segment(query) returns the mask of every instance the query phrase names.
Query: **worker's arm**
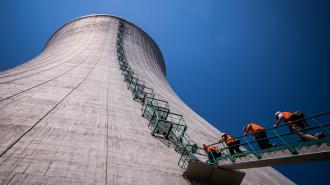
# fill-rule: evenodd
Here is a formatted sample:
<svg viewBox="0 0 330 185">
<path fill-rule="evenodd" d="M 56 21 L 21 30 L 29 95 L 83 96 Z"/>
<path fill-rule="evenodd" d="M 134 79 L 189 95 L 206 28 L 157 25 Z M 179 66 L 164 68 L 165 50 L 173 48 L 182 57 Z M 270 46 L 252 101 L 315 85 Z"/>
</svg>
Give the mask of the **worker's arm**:
<svg viewBox="0 0 330 185">
<path fill-rule="evenodd" d="M 250 131 L 250 125 L 248 125 L 244 133 L 244 136 L 248 134 Z"/>
<path fill-rule="evenodd" d="M 277 126 L 282 122 L 284 118 L 282 117 L 279 119 L 278 120 L 273 126 L 273 128 L 279 127 Z"/>
</svg>

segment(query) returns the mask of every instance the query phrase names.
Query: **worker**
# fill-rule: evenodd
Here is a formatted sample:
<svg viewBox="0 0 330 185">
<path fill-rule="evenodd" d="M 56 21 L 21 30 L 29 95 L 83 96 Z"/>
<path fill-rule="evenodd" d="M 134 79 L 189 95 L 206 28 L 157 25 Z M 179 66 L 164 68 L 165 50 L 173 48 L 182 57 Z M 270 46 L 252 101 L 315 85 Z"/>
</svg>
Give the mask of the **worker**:
<svg viewBox="0 0 330 185">
<path fill-rule="evenodd" d="M 261 126 L 255 123 L 249 123 L 251 124 L 247 124 L 243 129 L 244 135 L 246 135 L 250 133 L 252 133 L 254 137 L 257 141 L 258 144 L 261 149 L 266 149 L 275 146 L 275 144 L 270 144 L 269 139 L 268 140 L 267 135 L 265 129 Z"/>
<path fill-rule="evenodd" d="M 228 147 L 230 154 L 232 155 L 236 153 L 242 153 L 242 152 L 239 147 L 240 147 L 240 140 L 237 139 L 228 134 L 224 133 L 222 134 L 222 138 L 219 142 L 219 143 L 224 142 L 225 142 L 225 143 Z"/>
<path fill-rule="evenodd" d="M 205 151 L 208 156 L 210 162 L 213 163 L 215 162 L 216 158 L 221 157 L 221 152 L 218 148 L 217 146 L 213 145 L 207 146 L 209 145 L 203 144 L 204 151 Z"/>
<path fill-rule="evenodd" d="M 324 137 L 324 134 L 322 133 L 316 133 L 313 137 L 313 135 L 307 133 L 306 129 L 309 127 L 306 120 L 304 115 L 302 112 L 298 112 L 298 111 L 293 113 L 289 112 L 283 112 L 279 111 L 275 113 L 275 119 L 277 120 L 273 127 L 274 128 L 278 127 L 279 124 L 284 121 L 289 128 L 291 132 L 294 132 L 298 134 L 302 139 L 309 140 L 316 140 L 316 139 Z"/>
</svg>

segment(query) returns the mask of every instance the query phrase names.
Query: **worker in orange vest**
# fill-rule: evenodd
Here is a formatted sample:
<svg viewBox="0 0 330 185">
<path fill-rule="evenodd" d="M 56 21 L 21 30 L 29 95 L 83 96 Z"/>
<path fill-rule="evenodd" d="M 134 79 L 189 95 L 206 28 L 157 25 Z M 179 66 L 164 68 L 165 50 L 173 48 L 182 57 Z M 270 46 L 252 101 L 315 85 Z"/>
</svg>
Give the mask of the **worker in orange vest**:
<svg viewBox="0 0 330 185">
<path fill-rule="evenodd" d="M 219 143 L 223 142 L 227 145 L 231 155 L 235 154 L 236 153 L 242 153 L 242 152 L 239 147 L 240 147 L 240 140 L 237 139 L 228 134 L 224 133 L 222 134 L 222 138 L 219 142 Z"/>
<path fill-rule="evenodd" d="M 255 123 L 251 123 L 244 126 L 243 131 L 245 136 L 246 135 L 250 133 L 253 134 L 254 138 L 256 139 L 258 144 L 261 149 L 266 149 L 275 146 L 275 144 L 270 144 L 269 139 L 268 140 L 267 135 L 265 129 L 261 126 Z"/>
<path fill-rule="evenodd" d="M 297 133 L 301 138 L 309 140 L 316 140 L 316 139 L 324 137 L 324 134 L 322 133 L 316 133 L 314 136 L 307 133 L 306 129 L 308 128 L 308 125 L 305 119 L 304 120 L 305 117 L 303 113 L 298 111 L 293 113 L 289 112 L 281 112 L 279 111 L 275 113 L 275 119 L 277 120 L 274 126 L 272 127 L 274 128 L 278 127 L 279 124 L 284 121 L 291 131 Z"/>
<path fill-rule="evenodd" d="M 203 144 L 204 151 L 205 151 L 208 156 L 210 162 L 214 163 L 218 157 L 221 157 L 221 152 L 218 148 L 217 146 L 213 145 L 207 146 L 209 145 Z"/>
</svg>

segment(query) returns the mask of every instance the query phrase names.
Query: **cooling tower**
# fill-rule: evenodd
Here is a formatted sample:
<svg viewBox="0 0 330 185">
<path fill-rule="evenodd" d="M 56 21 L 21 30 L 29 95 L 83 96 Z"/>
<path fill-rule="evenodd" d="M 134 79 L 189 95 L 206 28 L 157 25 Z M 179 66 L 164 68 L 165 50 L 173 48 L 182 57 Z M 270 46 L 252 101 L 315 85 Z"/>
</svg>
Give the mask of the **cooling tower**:
<svg viewBox="0 0 330 185">
<path fill-rule="evenodd" d="M 0 73 L 0 184 L 100 184 L 123 185 L 172 185 L 209 184 L 184 178 L 182 168 L 178 163 L 181 155 L 170 140 L 166 137 L 161 137 L 163 131 L 169 128 L 150 129 L 150 121 L 146 115 L 142 116 L 144 98 L 140 99 L 133 92 L 120 65 L 119 58 L 123 57 L 133 72 L 135 80 L 139 80 L 145 90 L 149 88 L 154 99 L 163 100 L 170 112 L 185 120 L 183 131 L 190 139 L 200 147 L 203 143 L 213 143 L 219 140 L 221 132 L 191 110 L 175 93 L 171 88 L 166 79 L 166 68 L 161 52 L 156 43 L 139 27 L 121 18 L 109 15 L 91 15 L 78 18 L 64 25 L 51 36 L 40 55 L 25 63 L 14 68 Z M 245 174 L 242 184 L 293 184 L 288 179 L 270 167 L 244 170 Z M 219 181 L 215 184 L 224 184 Z"/>
</svg>

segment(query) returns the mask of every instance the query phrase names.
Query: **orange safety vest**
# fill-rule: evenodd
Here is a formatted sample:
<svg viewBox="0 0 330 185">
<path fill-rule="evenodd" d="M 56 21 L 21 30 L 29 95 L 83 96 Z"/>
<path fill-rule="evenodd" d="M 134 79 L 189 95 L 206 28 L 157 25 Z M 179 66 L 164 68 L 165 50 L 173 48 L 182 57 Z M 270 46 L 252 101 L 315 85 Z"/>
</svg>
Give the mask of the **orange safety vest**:
<svg viewBox="0 0 330 185">
<path fill-rule="evenodd" d="M 290 112 L 281 112 L 284 117 L 285 120 L 288 121 L 292 115 L 292 113 Z"/>
<path fill-rule="evenodd" d="M 229 144 L 237 141 L 238 140 L 233 137 L 227 134 L 226 136 L 227 136 L 225 140 L 226 145 L 230 145 Z"/>
<path fill-rule="evenodd" d="M 218 149 L 215 145 L 209 146 L 206 145 L 206 151 L 209 152 L 212 150 L 217 151 Z"/>
<path fill-rule="evenodd" d="M 249 126 L 248 131 L 250 128 L 253 134 L 254 134 L 258 131 L 261 131 L 265 129 L 261 126 L 257 124 L 253 123 L 249 124 Z"/>
</svg>

